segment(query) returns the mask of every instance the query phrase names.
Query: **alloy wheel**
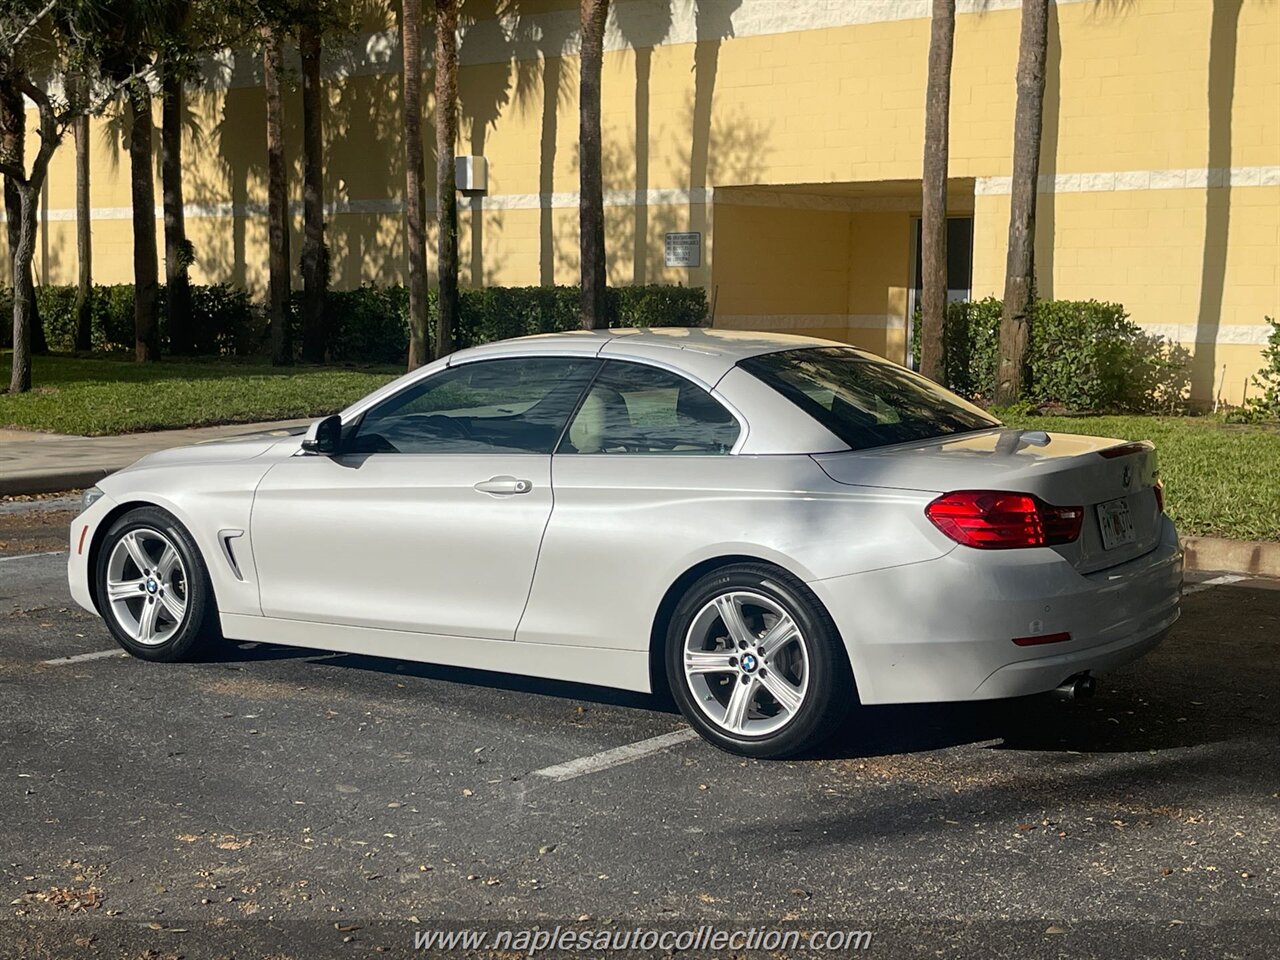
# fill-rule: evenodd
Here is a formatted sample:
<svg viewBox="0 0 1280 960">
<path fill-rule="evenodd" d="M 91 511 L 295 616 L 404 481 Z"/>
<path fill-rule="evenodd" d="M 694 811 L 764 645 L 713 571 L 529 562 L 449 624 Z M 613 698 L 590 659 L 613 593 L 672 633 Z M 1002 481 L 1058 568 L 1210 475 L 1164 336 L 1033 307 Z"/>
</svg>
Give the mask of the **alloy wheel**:
<svg viewBox="0 0 1280 960">
<path fill-rule="evenodd" d="M 107 599 L 112 617 L 131 639 L 142 645 L 157 646 L 169 640 L 181 629 L 187 614 L 187 571 L 178 550 L 168 536 L 154 529 L 143 527 L 129 530 L 122 534 L 113 547 L 108 559 L 106 575 Z"/>
<path fill-rule="evenodd" d="M 774 733 L 786 726 L 801 709 L 808 691 L 810 674 L 808 653 L 796 619 L 776 600 L 752 591 L 733 590 L 719 594 L 706 603 L 692 619 L 684 641 L 682 660 L 685 681 L 700 711 L 721 730 L 736 736 L 761 736 Z"/>
</svg>

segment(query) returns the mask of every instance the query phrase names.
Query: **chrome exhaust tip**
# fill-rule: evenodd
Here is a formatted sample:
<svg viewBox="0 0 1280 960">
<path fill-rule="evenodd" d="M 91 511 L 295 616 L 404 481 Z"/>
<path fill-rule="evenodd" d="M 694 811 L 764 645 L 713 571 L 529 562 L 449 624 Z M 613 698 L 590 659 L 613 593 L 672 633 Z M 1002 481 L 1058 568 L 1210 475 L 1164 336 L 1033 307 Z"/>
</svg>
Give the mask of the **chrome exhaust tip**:
<svg viewBox="0 0 1280 960">
<path fill-rule="evenodd" d="M 1081 674 L 1069 678 L 1053 690 L 1053 694 L 1059 698 L 1068 700 L 1085 699 L 1092 697 L 1095 691 L 1096 685 L 1095 679 L 1087 674 Z"/>
</svg>

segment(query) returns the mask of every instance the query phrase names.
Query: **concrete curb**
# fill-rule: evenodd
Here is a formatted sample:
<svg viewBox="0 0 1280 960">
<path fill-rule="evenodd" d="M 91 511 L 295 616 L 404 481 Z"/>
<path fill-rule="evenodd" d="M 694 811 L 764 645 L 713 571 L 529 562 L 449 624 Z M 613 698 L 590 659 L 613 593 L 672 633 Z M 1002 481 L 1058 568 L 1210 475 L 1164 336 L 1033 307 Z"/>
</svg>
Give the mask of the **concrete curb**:
<svg viewBox="0 0 1280 960">
<path fill-rule="evenodd" d="M 92 486 L 106 476 L 120 467 L 113 467 L 109 469 L 93 468 L 8 477 L 0 476 L 0 496 L 44 494 L 86 488 Z"/>
<path fill-rule="evenodd" d="M 1182 541 L 1186 569 L 1222 571 L 1280 578 L 1280 542 L 1240 541 L 1216 538 L 1186 537 Z"/>
</svg>

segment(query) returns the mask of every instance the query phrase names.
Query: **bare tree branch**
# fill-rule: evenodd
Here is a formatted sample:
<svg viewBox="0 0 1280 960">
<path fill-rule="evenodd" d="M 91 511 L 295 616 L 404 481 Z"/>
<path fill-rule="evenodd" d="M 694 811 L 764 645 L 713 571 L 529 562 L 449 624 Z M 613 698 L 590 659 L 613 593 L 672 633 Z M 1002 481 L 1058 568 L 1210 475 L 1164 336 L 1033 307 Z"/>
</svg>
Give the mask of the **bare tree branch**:
<svg viewBox="0 0 1280 960">
<path fill-rule="evenodd" d="M 11 38 L 0 38 L 0 45 L 15 49 L 30 31 L 34 29 L 55 7 L 57 0 L 51 0 L 37 13 Z"/>
</svg>

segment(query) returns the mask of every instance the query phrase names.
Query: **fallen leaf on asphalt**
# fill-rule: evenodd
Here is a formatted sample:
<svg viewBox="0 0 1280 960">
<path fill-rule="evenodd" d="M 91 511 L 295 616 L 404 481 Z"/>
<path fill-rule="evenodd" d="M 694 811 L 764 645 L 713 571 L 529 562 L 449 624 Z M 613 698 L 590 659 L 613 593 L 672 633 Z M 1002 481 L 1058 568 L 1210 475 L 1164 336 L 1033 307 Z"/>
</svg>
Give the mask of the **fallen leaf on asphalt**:
<svg viewBox="0 0 1280 960">
<path fill-rule="evenodd" d="M 552 852 L 556 849 L 556 844 L 553 843 L 544 845 L 539 848 L 539 854 L 543 855 L 548 854 Z"/>
<path fill-rule="evenodd" d="M 804 899 L 808 899 L 810 896 L 809 892 L 801 888 L 794 888 L 789 891 L 791 895 Z"/>
<path fill-rule="evenodd" d="M 1165 867 L 1160 872 L 1161 876 L 1168 876 L 1172 875 L 1174 871 L 1170 868 Z"/>
<path fill-rule="evenodd" d="M 1021 832 L 1026 832 L 1035 829 L 1035 825 L 1031 824 L 1019 824 L 1016 829 Z"/>
<path fill-rule="evenodd" d="M 337 931 L 345 933 L 353 932 L 357 930 L 361 929 L 360 925 L 354 924 L 344 924 L 335 922 L 334 926 Z"/>
<path fill-rule="evenodd" d="M 1045 931 L 1045 935 L 1058 935 L 1067 933 L 1067 929 L 1054 925 L 1050 925 Z"/>
<path fill-rule="evenodd" d="M 469 788 L 463 788 L 462 793 L 463 796 L 468 797 L 473 796 L 473 791 Z"/>
</svg>

